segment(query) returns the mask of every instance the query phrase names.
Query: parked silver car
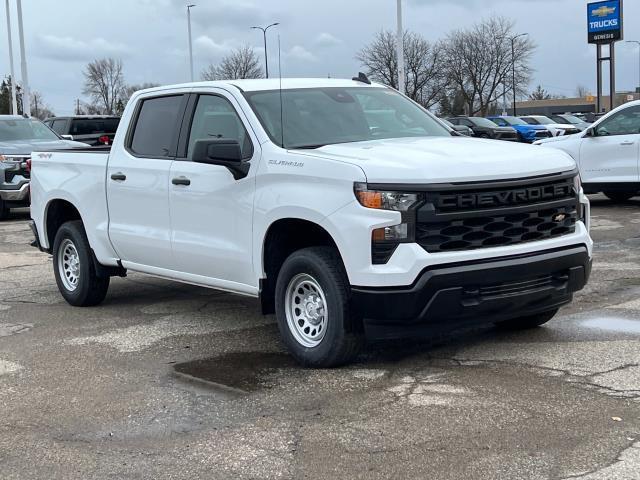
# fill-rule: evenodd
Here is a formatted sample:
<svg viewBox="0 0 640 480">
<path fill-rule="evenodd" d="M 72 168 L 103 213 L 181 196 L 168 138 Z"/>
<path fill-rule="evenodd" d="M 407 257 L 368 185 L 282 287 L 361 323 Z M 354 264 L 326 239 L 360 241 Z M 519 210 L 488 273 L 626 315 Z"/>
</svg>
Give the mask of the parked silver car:
<svg viewBox="0 0 640 480">
<path fill-rule="evenodd" d="M 30 173 L 30 160 L 32 151 L 40 149 L 48 150 L 61 148 L 86 147 L 86 144 L 62 139 L 39 120 L 10 115 L 0 115 L 0 219 L 6 218 L 11 208 L 28 207 L 30 203 L 29 191 Z"/>
</svg>

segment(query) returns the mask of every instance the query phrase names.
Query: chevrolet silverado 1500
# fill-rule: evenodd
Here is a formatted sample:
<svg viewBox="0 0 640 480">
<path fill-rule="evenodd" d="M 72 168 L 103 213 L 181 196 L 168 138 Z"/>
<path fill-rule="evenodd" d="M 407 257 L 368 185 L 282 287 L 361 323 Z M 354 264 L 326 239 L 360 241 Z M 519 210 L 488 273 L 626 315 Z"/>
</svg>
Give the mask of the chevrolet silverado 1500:
<svg viewBox="0 0 640 480">
<path fill-rule="evenodd" d="M 39 248 L 53 255 L 53 268 L 60 293 L 72 306 L 98 305 L 107 293 L 110 277 L 129 270 L 259 298 L 265 313 L 275 313 L 283 341 L 291 353 L 304 365 L 326 367 L 351 361 L 366 337 L 384 339 L 422 334 L 432 327 L 492 323 L 516 327 L 532 327 L 545 323 L 586 284 L 590 271 L 592 244 L 589 234 L 589 201 L 584 197 L 574 161 L 562 151 L 460 136 L 420 106 L 391 89 L 360 78 L 352 80 L 315 79 L 251 80 L 199 83 L 155 88 L 138 92 L 129 100 L 111 148 L 35 152 L 32 167 L 32 225 Z"/>
</svg>

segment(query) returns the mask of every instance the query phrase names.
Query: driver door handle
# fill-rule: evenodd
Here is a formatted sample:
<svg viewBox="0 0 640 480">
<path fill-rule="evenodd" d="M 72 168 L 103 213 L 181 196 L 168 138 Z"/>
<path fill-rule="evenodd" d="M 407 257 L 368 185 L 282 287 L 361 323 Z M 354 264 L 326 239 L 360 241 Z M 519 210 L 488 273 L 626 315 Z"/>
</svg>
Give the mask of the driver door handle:
<svg viewBox="0 0 640 480">
<path fill-rule="evenodd" d="M 620 145 L 625 146 L 635 145 L 634 144 L 636 143 L 633 141 L 624 141 L 620 143 Z"/>
<path fill-rule="evenodd" d="M 175 185 L 180 185 L 189 186 L 190 184 L 190 180 L 187 178 L 183 176 L 179 176 L 181 177 L 173 178 L 172 180 L 172 184 Z"/>
<path fill-rule="evenodd" d="M 115 181 L 122 181 L 126 180 L 126 175 L 121 172 L 117 172 L 117 173 L 112 174 L 110 178 Z"/>
</svg>

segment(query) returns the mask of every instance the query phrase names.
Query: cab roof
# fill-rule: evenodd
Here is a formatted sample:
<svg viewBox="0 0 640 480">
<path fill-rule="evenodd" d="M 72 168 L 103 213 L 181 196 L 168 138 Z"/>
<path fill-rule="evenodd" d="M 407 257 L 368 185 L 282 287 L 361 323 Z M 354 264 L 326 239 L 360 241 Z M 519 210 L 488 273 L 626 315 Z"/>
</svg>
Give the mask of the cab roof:
<svg viewBox="0 0 640 480">
<path fill-rule="evenodd" d="M 277 90 L 282 86 L 283 90 L 311 88 L 327 88 L 331 87 L 344 88 L 350 87 L 389 88 L 383 85 L 375 83 L 368 84 L 360 81 L 344 79 L 320 78 L 281 78 L 270 78 L 268 79 L 251 79 L 195 82 L 158 87 L 143 90 L 142 92 L 149 92 L 158 91 L 170 88 L 216 87 L 228 88 L 233 87 L 245 92 Z"/>
</svg>

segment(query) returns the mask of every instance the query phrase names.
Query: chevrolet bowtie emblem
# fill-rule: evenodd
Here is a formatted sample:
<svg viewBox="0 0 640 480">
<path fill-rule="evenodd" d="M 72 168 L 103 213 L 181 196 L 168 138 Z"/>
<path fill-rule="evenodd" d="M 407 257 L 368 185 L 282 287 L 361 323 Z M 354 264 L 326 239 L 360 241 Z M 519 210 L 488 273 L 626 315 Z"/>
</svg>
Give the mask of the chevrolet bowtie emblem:
<svg viewBox="0 0 640 480">
<path fill-rule="evenodd" d="M 616 7 L 612 7 L 602 6 L 592 11 L 592 15 L 600 17 L 605 17 L 616 12 Z"/>
<path fill-rule="evenodd" d="M 553 222 L 558 223 L 562 222 L 567 216 L 566 214 L 562 213 L 558 213 L 552 217 Z"/>
</svg>

